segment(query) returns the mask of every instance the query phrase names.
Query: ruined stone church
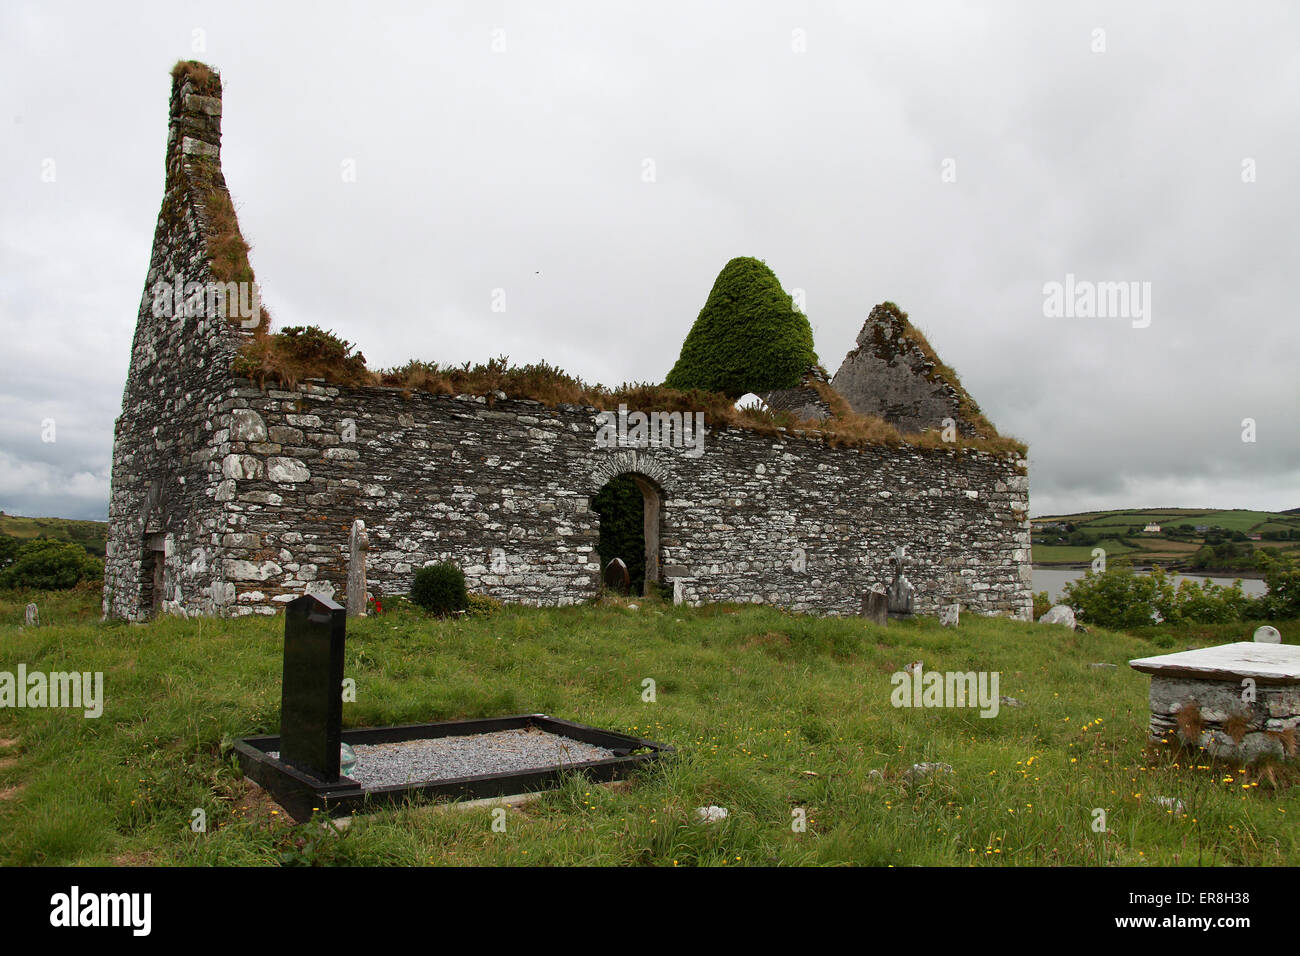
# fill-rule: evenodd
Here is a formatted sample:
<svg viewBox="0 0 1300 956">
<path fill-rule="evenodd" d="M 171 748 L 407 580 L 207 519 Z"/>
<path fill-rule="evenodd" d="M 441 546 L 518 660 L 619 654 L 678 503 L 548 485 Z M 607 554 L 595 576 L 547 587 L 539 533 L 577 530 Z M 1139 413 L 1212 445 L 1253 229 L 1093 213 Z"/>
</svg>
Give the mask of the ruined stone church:
<svg viewBox="0 0 1300 956">
<path fill-rule="evenodd" d="M 104 593 L 104 614 L 138 621 L 157 613 L 223 615 L 272 614 L 303 592 L 323 593 L 343 602 L 350 561 L 361 560 L 372 589 L 406 593 L 417 568 L 448 559 L 464 571 L 470 589 L 509 602 L 563 606 L 593 598 L 600 588 L 599 521 L 590 502 L 611 479 L 631 474 L 644 496 L 645 577 L 681 603 L 754 602 L 819 614 L 858 614 L 865 591 L 890 580 L 893 549 L 904 546 L 919 613 L 958 603 L 968 611 L 1027 618 L 1031 609 L 1027 471 L 1022 453 L 964 443 L 911 440 L 925 429 L 972 437 L 987 427 L 979 410 L 893 306 L 876 307 L 834 379 L 764 396 L 769 406 L 815 420 L 831 414 L 818 385 L 830 385 L 856 412 L 883 417 L 905 435 L 902 443 L 840 445 L 811 428 L 766 431 L 706 422 L 706 452 L 663 444 L 623 448 L 596 441 L 601 409 L 502 395 L 449 395 L 308 379 L 292 387 L 262 387 L 235 374 L 235 362 L 256 324 L 183 306 L 212 287 L 247 278 L 222 263 L 221 237 L 234 214 L 220 165 L 221 79 L 198 64 L 180 64 L 173 74 L 166 153 L 166 180 L 114 443 Z M 358 557 L 350 537 L 356 521 L 364 522 L 369 547 Z M 159 284 L 176 288 L 175 307 L 159 307 Z"/>
</svg>

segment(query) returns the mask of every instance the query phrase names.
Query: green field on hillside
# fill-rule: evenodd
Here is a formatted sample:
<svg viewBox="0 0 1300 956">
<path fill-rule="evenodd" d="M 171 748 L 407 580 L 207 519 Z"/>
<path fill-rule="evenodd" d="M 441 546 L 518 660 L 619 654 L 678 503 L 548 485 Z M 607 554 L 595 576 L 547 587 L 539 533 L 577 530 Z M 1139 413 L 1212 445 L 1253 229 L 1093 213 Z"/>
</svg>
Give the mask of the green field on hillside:
<svg viewBox="0 0 1300 956">
<path fill-rule="evenodd" d="M 90 553 L 102 558 L 105 552 L 107 522 L 79 520 L 59 518 L 36 518 L 16 516 L 0 513 L 0 533 L 24 540 L 44 538 L 80 544 Z"/>
<path fill-rule="evenodd" d="M 1091 560 L 1092 548 L 1103 547 L 1112 556 L 1122 555 L 1138 565 L 1155 564 L 1178 568 L 1255 572 L 1257 549 L 1264 548 L 1300 554 L 1300 514 L 1275 513 L 1244 510 L 1216 511 L 1201 509 L 1136 509 L 1038 517 L 1031 519 L 1033 560 L 1037 564 L 1080 564 Z M 1160 532 L 1145 532 L 1151 522 L 1161 526 Z M 1241 540 L 1228 545 L 1223 542 L 1235 534 Z M 1204 559 L 1198 564 L 1196 554 L 1205 546 Z M 1195 532 L 1195 526 L 1207 526 L 1207 531 Z M 1249 540 L 1250 534 L 1259 534 L 1262 540 Z M 1069 530 L 1060 530 L 1056 525 L 1067 525 Z"/>
<path fill-rule="evenodd" d="M 489 807 L 456 812 L 416 805 L 356 817 L 346 830 L 294 823 L 235 772 L 228 754 L 231 738 L 278 730 L 283 618 L 167 619 L 144 625 L 100 623 L 96 592 L 69 595 L 37 595 L 43 627 L 21 628 L 25 595 L 0 596 L 0 641 L 5 669 L 102 671 L 106 704 L 99 720 L 66 710 L 0 709 L 0 864 L 658 865 L 1274 865 L 1300 865 L 1300 793 L 1291 769 L 1251 771 L 1147 744 L 1147 678 L 1125 666 L 1134 657 L 1249 636 L 1249 626 L 1149 631 L 1144 637 L 964 615 L 955 630 L 926 617 L 878 628 L 858 618 L 809 618 L 761 606 L 685 608 L 644 600 L 555 609 L 511 607 L 489 617 L 436 622 L 409 609 L 349 623 L 345 673 L 357 681 L 358 701 L 344 705 L 344 726 L 370 726 L 539 711 L 672 744 L 679 757 L 620 788 L 594 786 L 581 779 L 510 812 L 505 832 L 494 832 Z M 1017 699 L 987 719 L 968 708 L 895 708 L 891 676 L 917 659 L 926 670 L 998 672 L 1000 693 Z M 906 771 L 925 760 L 953 767 L 909 786 Z M 728 808 L 728 819 L 706 827 L 695 821 L 694 810 L 712 804 Z M 207 816 L 206 834 L 189 829 L 195 808 Z M 644 678 L 657 681 L 656 702 L 642 701 Z M 1297 622 L 1280 623 L 1286 641 L 1300 640 Z M 1160 804 L 1162 796 L 1183 801 L 1184 814 Z M 798 809 L 807 815 L 806 833 L 791 827 Z M 1092 830 L 1098 808 L 1106 814 L 1106 832 Z"/>
<path fill-rule="evenodd" d="M 1173 527 L 1183 524 L 1218 526 L 1230 531 L 1254 532 L 1266 524 L 1277 528 L 1300 529 L 1300 514 L 1294 514 L 1241 510 L 1169 509 L 1135 509 L 1033 517 L 1031 524 L 1070 523 L 1078 527 L 1141 528 L 1151 521 Z"/>
</svg>

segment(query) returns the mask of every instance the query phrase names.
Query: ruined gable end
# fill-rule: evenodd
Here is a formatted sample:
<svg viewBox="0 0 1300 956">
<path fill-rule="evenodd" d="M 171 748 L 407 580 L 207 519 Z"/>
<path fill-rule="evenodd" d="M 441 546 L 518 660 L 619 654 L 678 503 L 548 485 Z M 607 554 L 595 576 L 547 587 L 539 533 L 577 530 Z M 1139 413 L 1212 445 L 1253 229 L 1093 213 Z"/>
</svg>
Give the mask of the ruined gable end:
<svg viewBox="0 0 1300 956">
<path fill-rule="evenodd" d="M 907 315 L 891 302 L 875 306 L 857 336 L 856 347 L 847 354 L 831 383 L 857 413 L 882 417 L 905 435 L 944 429 L 946 419 L 950 419 L 962 436 L 992 438 L 998 435 L 950 369 L 941 362 L 922 334 L 909 323 Z"/>
<path fill-rule="evenodd" d="M 217 611 L 228 590 L 220 579 L 216 548 L 220 511 L 214 495 L 220 476 L 221 403 L 232 382 L 229 366 L 238 349 L 262 320 L 251 271 L 220 165 L 222 98 L 220 76 L 201 63 L 179 62 L 172 72 L 165 157 L 165 185 L 137 319 L 121 414 L 115 426 L 104 593 L 105 616 L 139 620 L 161 612 L 202 613 Z"/>
</svg>

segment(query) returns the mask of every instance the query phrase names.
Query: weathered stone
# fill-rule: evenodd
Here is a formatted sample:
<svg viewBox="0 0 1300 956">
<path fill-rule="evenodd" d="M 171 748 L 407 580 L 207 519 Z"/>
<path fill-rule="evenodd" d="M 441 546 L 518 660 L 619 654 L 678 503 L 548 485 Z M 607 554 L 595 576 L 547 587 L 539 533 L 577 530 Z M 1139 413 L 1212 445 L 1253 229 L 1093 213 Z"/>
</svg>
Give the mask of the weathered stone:
<svg viewBox="0 0 1300 956">
<path fill-rule="evenodd" d="M 247 409 L 236 409 L 231 412 L 230 439 L 234 441 L 260 442 L 265 441 L 268 436 L 266 425 L 262 418 L 254 411 Z"/>
<path fill-rule="evenodd" d="M 347 616 L 352 617 L 364 615 L 366 611 L 366 601 L 367 587 L 366 566 L 369 541 L 364 522 L 357 518 L 352 524 L 349 537 L 349 558 L 346 593 Z"/>
<path fill-rule="evenodd" d="M 1073 609 L 1066 605 L 1057 604 L 1053 606 L 1039 618 L 1038 623 L 1047 624 L 1061 624 L 1073 630 L 1076 626 L 1076 619 Z"/>
<path fill-rule="evenodd" d="M 890 614 L 897 616 L 907 616 L 914 613 L 914 604 L 915 588 L 903 573 L 905 561 L 905 549 L 900 545 L 895 551 L 891 559 L 894 566 L 894 577 L 888 592 L 888 609 Z"/>
<path fill-rule="evenodd" d="M 25 625 L 28 627 L 38 627 L 39 623 L 38 606 L 34 603 L 27 603 L 25 610 Z"/>
<path fill-rule="evenodd" d="M 936 366 L 915 340 L 907 319 L 896 310 L 882 304 L 873 309 L 858 335 L 855 349 L 848 353 L 832 381 L 833 386 L 857 413 L 882 417 L 906 434 L 930 429 L 942 431 L 946 419 L 951 419 L 955 432 L 964 435 L 975 435 L 975 427 L 962 412 L 963 391 L 959 385 L 944 379 Z"/>
<path fill-rule="evenodd" d="M 911 786 L 931 777 L 950 777 L 956 774 L 950 764 L 937 762 L 924 762 L 915 764 L 903 774 L 904 783 Z"/>
<path fill-rule="evenodd" d="M 960 605 L 956 604 L 941 606 L 939 610 L 939 621 L 942 627 L 956 627 L 959 623 Z"/>
<path fill-rule="evenodd" d="M 883 588 L 876 586 L 864 593 L 861 614 L 865 618 L 872 623 L 882 626 L 886 626 L 888 622 L 888 597 Z"/>
<path fill-rule="evenodd" d="M 294 458 L 282 457 L 272 457 L 267 459 L 266 466 L 267 480 L 278 483 L 295 483 L 310 480 L 310 472 L 304 463 Z"/>
</svg>

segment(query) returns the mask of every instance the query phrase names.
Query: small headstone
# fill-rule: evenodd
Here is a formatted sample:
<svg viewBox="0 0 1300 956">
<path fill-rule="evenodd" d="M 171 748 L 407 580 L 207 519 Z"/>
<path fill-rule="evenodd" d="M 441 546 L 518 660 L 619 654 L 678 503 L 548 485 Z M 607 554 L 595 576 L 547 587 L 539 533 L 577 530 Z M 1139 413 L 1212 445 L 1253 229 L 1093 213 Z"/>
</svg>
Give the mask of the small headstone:
<svg viewBox="0 0 1300 956">
<path fill-rule="evenodd" d="M 866 618 L 869 622 L 883 626 L 887 625 L 888 619 L 888 597 L 883 589 L 878 586 L 865 592 L 863 596 L 861 615 Z"/>
<path fill-rule="evenodd" d="M 1253 640 L 1258 643 L 1281 644 L 1281 633 L 1275 628 L 1267 624 L 1256 629 L 1254 633 Z M 34 609 L 34 605 L 29 605 L 29 610 Z"/>
<path fill-rule="evenodd" d="M 366 565 L 369 542 L 364 522 L 357 518 L 352 525 L 349 538 L 349 558 L 346 588 L 346 599 L 347 617 L 363 616 L 366 611 L 366 596 L 367 592 Z"/>
<path fill-rule="evenodd" d="M 280 746 L 280 760 L 327 782 L 339 781 L 346 610 L 332 600 L 317 594 L 308 594 L 289 602 L 286 609 L 283 665 Z"/>
<path fill-rule="evenodd" d="M 939 609 L 939 621 L 942 626 L 947 627 L 957 627 L 959 623 L 960 604 L 944 605 Z"/>
<path fill-rule="evenodd" d="M 614 558 L 607 565 L 604 572 L 604 582 L 607 587 L 624 595 L 628 594 L 630 589 L 630 577 L 626 564 L 619 558 Z"/>
<path fill-rule="evenodd" d="M 27 627 L 39 627 L 38 609 L 36 603 L 27 603 L 25 610 L 25 622 Z"/>
<path fill-rule="evenodd" d="M 1039 618 L 1039 623 L 1052 624 L 1061 624 L 1073 629 L 1077 626 L 1073 609 L 1066 605 L 1053 605 L 1044 615 Z"/>
<path fill-rule="evenodd" d="M 1023 702 L 1009 696 L 1003 695 L 998 698 L 1001 705 L 1009 706 L 1014 708 L 1023 706 Z"/>
</svg>

